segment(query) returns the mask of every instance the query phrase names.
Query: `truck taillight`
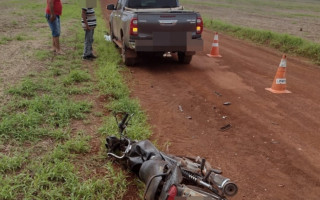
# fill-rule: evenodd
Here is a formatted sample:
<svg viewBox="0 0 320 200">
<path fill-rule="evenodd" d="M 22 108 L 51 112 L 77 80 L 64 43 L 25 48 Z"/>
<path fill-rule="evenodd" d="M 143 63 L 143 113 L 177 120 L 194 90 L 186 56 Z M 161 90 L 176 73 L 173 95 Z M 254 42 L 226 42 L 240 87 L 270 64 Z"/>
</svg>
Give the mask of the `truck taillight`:
<svg viewBox="0 0 320 200">
<path fill-rule="evenodd" d="M 172 185 L 169 190 L 168 192 L 168 196 L 167 200 L 174 200 L 178 193 L 178 190 L 176 186 L 174 185 Z"/>
<path fill-rule="evenodd" d="M 201 34 L 203 30 L 203 21 L 201 17 L 198 17 L 197 20 L 196 32 L 197 34 Z"/>
<path fill-rule="evenodd" d="M 130 24 L 130 35 L 138 35 L 138 19 L 136 18 L 132 18 Z"/>
</svg>

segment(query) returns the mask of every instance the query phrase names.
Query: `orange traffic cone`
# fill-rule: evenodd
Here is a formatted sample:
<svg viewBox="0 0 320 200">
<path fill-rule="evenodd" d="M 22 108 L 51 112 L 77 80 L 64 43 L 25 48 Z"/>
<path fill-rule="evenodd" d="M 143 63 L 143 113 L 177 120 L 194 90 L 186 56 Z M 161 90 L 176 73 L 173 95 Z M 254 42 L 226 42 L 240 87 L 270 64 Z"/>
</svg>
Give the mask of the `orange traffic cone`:
<svg viewBox="0 0 320 200">
<path fill-rule="evenodd" d="M 267 90 L 273 93 L 291 93 L 290 91 L 286 90 L 286 80 L 285 76 L 286 70 L 286 55 L 282 55 L 284 56 L 282 58 L 276 74 L 272 84 L 272 87 L 270 88 L 264 88 Z"/>
<path fill-rule="evenodd" d="M 222 57 L 219 53 L 219 48 L 218 37 L 218 33 L 216 32 L 214 36 L 214 40 L 212 44 L 212 46 L 211 53 L 209 54 L 207 54 L 207 56 L 212 57 Z"/>
</svg>

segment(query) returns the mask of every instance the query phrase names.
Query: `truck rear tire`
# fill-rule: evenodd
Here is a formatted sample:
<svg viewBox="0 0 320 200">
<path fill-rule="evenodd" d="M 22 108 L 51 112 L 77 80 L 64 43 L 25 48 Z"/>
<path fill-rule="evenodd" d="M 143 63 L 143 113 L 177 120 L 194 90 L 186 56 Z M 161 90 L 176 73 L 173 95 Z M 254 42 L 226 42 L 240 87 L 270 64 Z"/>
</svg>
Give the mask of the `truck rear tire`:
<svg viewBox="0 0 320 200">
<path fill-rule="evenodd" d="M 186 64 L 190 64 L 193 55 L 186 55 L 186 53 L 184 52 L 178 52 L 178 59 L 179 63 Z"/>
<path fill-rule="evenodd" d="M 121 53 L 122 59 L 123 61 L 126 66 L 134 66 L 132 65 L 136 64 L 136 53 L 126 47 L 125 43 L 123 40 L 122 45 Z"/>
</svg>

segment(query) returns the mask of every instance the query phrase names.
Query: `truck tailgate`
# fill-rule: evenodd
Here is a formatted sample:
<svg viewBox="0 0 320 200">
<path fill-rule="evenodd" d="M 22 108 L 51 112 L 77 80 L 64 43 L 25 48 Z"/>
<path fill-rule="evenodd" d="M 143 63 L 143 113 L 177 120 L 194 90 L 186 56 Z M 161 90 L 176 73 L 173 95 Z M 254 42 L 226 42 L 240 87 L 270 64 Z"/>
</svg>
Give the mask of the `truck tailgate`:
<svg viewBox="0 0 320 200">
<path fill-rule="evenodd" d="M 138 15 L 139 33 L 143 34 L 150 35 L 154 32 L 183 32 L 192 31 L 194 32 L 196 28 L 196 24 L 197 14 L 195 13 L 187 12 L 183 12 L 181 13 L 177 12 L 175 13 L 139 13 Z"/>
<path fill-rule="evenodd" d="M 136 42 L 136 50 L 139 51 L 187 51 L 188 42 L 189 44 L 192 40 L 192 36 L 196 34 L 196 28 L 197 14 L 192 12 L 175 12 L 151 13 L 153 12 L 148 13 L 140 12 L 142 13 L 137 13 L 139 34 Z"/>
</svg>

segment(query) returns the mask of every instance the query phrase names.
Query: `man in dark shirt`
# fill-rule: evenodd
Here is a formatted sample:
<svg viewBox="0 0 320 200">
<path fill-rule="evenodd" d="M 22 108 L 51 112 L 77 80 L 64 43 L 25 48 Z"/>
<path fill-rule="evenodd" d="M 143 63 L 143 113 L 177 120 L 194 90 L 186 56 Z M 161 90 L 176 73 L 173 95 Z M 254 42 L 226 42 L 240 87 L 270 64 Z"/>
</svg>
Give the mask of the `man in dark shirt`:
<svg viewBox="0 0 320 200">
<path fill-rule="evenodd" d="M 60 17 L 62 13 L 62 5 L 61 0 L 47 0 L 46 14 L 46 18 L 52 32 L 53 50 L 55 52 L 59 54 L 63 54 L 62 53 L 60 49 L 59 37 L 61 32 L 60 25 Z"/>
</svg>

